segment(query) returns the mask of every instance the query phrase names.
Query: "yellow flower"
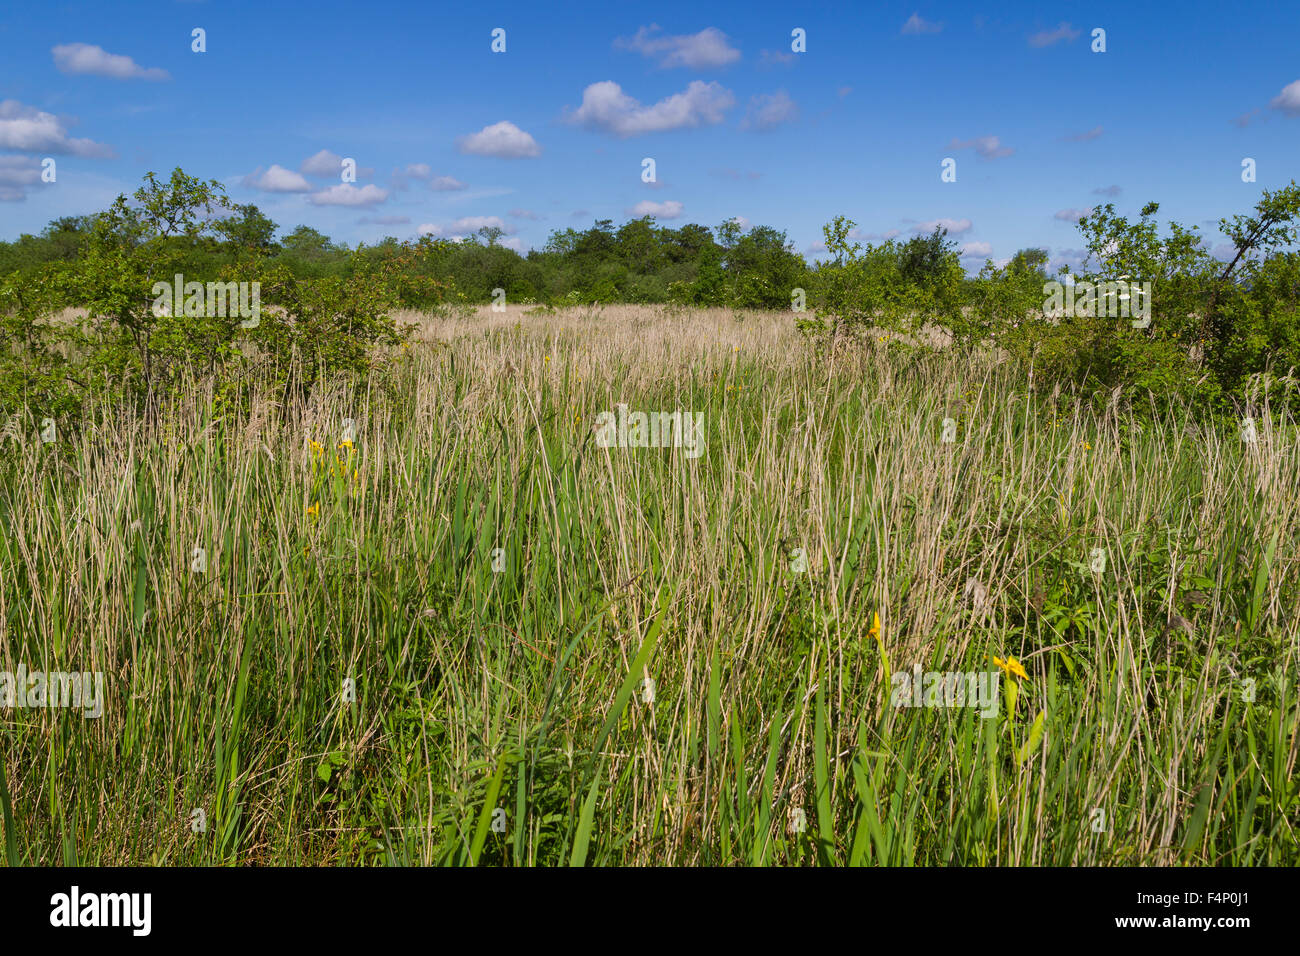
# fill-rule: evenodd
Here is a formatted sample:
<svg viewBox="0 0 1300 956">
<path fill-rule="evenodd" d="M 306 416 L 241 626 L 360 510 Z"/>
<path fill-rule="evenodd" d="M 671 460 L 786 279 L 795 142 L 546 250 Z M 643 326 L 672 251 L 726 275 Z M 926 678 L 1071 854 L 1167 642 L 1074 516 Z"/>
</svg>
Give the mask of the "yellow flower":
<svg viewBox="0 0 1300 956">
<path fill-rule="evenodd" d="M 998 657 L 994 656 L 993 660 L 994 664 L 1004 671 L 1009 676 L 1013 676 L 1023 679 L 1028 679 L 1028 675 L 1019 661 L 1015 658 L 1010 656 L 1004 661 Z"/>
<path fill-rule="evenodd" d="M 314 440 L 309 440 L 310 447 L 315 455 L 320 456 L 323 452 L 323 446 Z"/>
<path fill-rule="evenodd" d="M 319 502 L 310 506 L 306 510 L 306 515 L 311 516 L 318 516 L 320 508 Z"/>
<path fill-rule="evenodd" d="M 339 443 L 338 448 L 341 449 L 347 449 L 350 454 L 354 449 L 354 445 L 352 441 L 349 440 Z"/>
<path fill-rule="evenodd" d="M 878 612 L 873 612 L 873 622 L 869 632 L 870 636 L 874 638 L 883 649 L 883 644 L 880 631 L 881 624 Z"/>
</svg>

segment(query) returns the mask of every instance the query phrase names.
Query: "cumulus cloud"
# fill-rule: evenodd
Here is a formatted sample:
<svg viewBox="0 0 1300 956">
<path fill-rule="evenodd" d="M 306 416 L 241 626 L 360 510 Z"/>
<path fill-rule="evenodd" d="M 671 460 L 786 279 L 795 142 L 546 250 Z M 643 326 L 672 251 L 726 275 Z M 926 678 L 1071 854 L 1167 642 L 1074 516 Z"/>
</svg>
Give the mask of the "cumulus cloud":
<svg viewBox="0 0 1300 956">
<path fill-rule="evenodd" d="M 531 220 L 540 220 L 539 216 L 531 210 L 519 208 L 509 210 L 508 214 L 513 218 Z"/>
<path fill-rule="evenodd" d="M 900 32 L 904 35 L 912 35 L 935 34 L 941 32 L 944 24 L 927 21 L 914 12 L 904 24 Z"/>
<path fill-rule="evenodd" d="M 656 202 L 645 200 L 626 210 L 628 215 L 637 218 L 649 216 L 661 219 L 672 219 L 677 218 L 682 214 L 684 207 L 682 203 L 677 201 Z"/>
<path fill-rule="evenodd" d="M 1270 107 L 1292 117 L 1300 117 L 1300 78 L 1284 87 L 1280 93 L 1269 103 Z"/>
<path fill-rule="evenodd" d="M 404 168 L 395 168 L 390 177 L 390 185 L 393 189 L 404 191 L 409 189 L 410 180 L 428 181 L 433 175 L 431 167 L 422 163 L 409 164 Z"/>
<path fill-rule="evenodd" d="M 1091 215 L 1093 211 L 1092 207 L 1079 209 L 1077 208 L 1068 208 L 1056 211 L 1054 214 L 1055 219 L 1072 223 L 1077 223 L 1081 218 Z"/>
<path fill-rule="evenodd" d="M 696 81 L 691 82 L 685 91 L 670 96 L 649 107 L 624 93 L 619 85 L 611 80 L 591 84 L 584 91 L 582 104 L 569 118 L 571 122 L 602 131 L 624 138 L 644 134 L 721 123 L 725 112 L 736 102 L 732 93 L 715 82 Z"/>
<path fill-rule="evenodd" d="M 929 234 L 937 228 L 946 229 L 949 234 L 956 235 L 969 231 L 972 227 L 972 221 L 967 218 L 956 220 L 948 218 L 940 218 L 918 223 L 912 226 L 911 231 L 917 234 Z"/>
<path fill-rule="evenodd" d="M 308 175 L 319 178 L 337 178 L 342 172 L 343 157 L 327 149 L 323 149 L 307 159 L 300 165 L 300 171 Z M 373 177 L 374 171 L 373 167 L 357 167 L 356 172 L 358 178 L 365 179 Z"/>
<path fill-rule="evenodd" d="M 708 27 L 696 34 L 684 35 L 659 34 L 660 27 L 653 23 L 649 28 L 642 26 L 632 38 L 619 38 L 615 40 L 615 47 L 630 49 L 657 60 L 661 68 L 684 67 L 694 69 L 702 69 L 722 67 L 739 60 L 741 56 L 740 51 L 731 46 L 727 36 L 715 27 Z"/>
<path fill-rule="evenodd" d="M 960 246 L 959 251 L 960 258 L 985 258 L 991 256 L 992 252 L 992 246 L 988 242 L 980 241 L 971 241 Z"/>
<path fill-rule="evenodd" d="M 1013 148 L 1001 146 L 999 136 L 983 136 L 971 140 L 961 141 L 954 137 L 948 148 L 952 150 L 958 150 L 972 147 L 980 157 L 987 160 L 1009 156 L 1015 152 Z"/>
<path fill-rule="evenodd" d="M 1111 197 L 1116 197 L 1120 195 L 1122 190 L 1119 185 L 1115 184 L 1109 186 L 1096 188 L 1092 192 L 1096 195 Z"/>
<path fill-rule="evenodd" d="M 459 149 L 462 153 L 503 158 L 530 158 L 540 155 L 540 147 L 532 136 L 509 121 L 502 121 L 489 126 L 476 133 L 460 137 L 457 142 Z"/>
<path fill-rule="evenodd" d="M 1085 132 L 1067 135 L 1064 140 L 1071 142 L 1083 142 L 1092 140 L 1101 136 L 1104 131 L 1102 126 L 1098 125 L 1092 129 Z"/>
<path fill-rule="evenodd" d="M 401 169 L 394 169 L 389 184 L 395 189 L 404 191 L 409 188 L 410 181 L 414 180 L 426 182 L 433 191 L 453 191 L 467 188 L 466 184 L 450 176 L 436 175 L 428 164 L 420 163 L 413 163 Z"/>
<path fill-rule="evenodd" d="M 18 155 L 0 155 L 0 201 L 16 202 L 25 200 L 27 195 L 26 186 L 40 184 L 42 169 L 40 162 L 36 158 Z"/>
<path fill-rule="evenodd" d="M 469 216 L 459 218 L 450 224 L 449 228 L 455 232 L 475 232 L 485 228 L 498 228 L 507 234 L 513 234 L 516 230 L 499 217 L 495 216 Z"/>
<path fill-rule="evenodd" d="M 39 161 L 31 157 L 16 155 L 0 155 L 0 185 L 7 186 L 18 186 L 33 185 L 40 182 L 42 169 Z"/>
<path fill-rule="evenodd" d="M 89 158 L 113 158 L 115 154 L 111 147 L 86 139 L 71 139 L 61 122 L 53 115 L 24 105 L 16 100 L 8 99 L 0 102 L 0 149 L 57 154 L 69 154 Z"/>
<path fill-rule="evenodd" d="M 864 231 L 858 228 L 852 228 L 847 235 L 850 240 L 872 243 L 891 240 L 901 235 L 901 231 L 896 229 L 887 231 L 883 233 L 879 233 Z M 824 243 L 820 243 L 820 248 L 825 249 Z"/>
<path fill-rule="evenodd" d="M 340 183 L 309 196 L 309 201 L 315 205 L 328 206 L 363 206 L 374 205 L 384 202 L 388 196 L 388 191 L 371 184 L 359 188 L 354 184 Z"/>
<path fill-rule="evenodd" d="M 1062 41 L 1071 42 L 1079 36 L 1081 31 L 1066 22 L 1062 22 L 1053 30 L 1044 30 L 1029 36 L 1029 46 L 1040 48 L 1050 46 Z"/>
<path fill-rule="evenodd" d="M 771 94 L 763 94 L 752 97 L 746 115 L 741 124 L 741 129 L 768 130 L 782 124 L 794 121 L 798 116 L 798 106 L 783 89 Z"/>
<path fill-rule="evenodd" d="M 82 43 L 55 45 L 51 50 L 56 68 L 65 74 L 74 75 L 91 75 L 119 79 L 142 79 L 152 81 L 162 81 L 170 79 L 168 71 L 158 68 L 144 68 L 136 64 L 131 57 L 109 53 L 97 45 Z"/>
<path fill-rule="evenodd" d="M 252 173 L 244 177 L 241 182 L 243 186 L 269 192 L 307 192 L 311 190 L 311 185 L 301 174 L 274 164 L 268 169 L 258 168 Z"/>
<path fill-rule="evenodd" d="M 430 235 L 454 241 L 463 241 L 467 236 L 488 228 L 498 228 L 506 235 L 513 235 L 517 230 L 497 216 L 466 216 L 447 224 L 425 223 L 418 226 L 417 231 L 420 235 Z M 504 241 L 500 244 L 516 248 L 508 241 Z"/>
<path fill-rule="evenodd" d="M 327 149 L 322 149 L 317 153 L 303 161 L 300 167 L 300 171 L 305 174 L 321 178 L 337 177 L 341 173 L 343 157 Z"/>
</svg>

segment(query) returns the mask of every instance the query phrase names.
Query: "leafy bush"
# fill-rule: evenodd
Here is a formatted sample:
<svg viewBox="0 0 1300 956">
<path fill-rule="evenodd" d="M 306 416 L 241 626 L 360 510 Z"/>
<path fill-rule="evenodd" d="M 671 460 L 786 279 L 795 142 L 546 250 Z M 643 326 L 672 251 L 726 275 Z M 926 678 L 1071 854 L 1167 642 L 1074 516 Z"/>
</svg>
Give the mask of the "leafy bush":
<svg viewBox="0 0 1300 956">
<path fill-rule="evenodd" d="M 880 245 L 862 245 L 850 239 L 856 224 L 841 215 L 823 228 L 827 252 L 832 258 L 816 270 L 815 279 L 819 309 L 832 318 L 830 328 L 837 333 L 867 325 L 899 332 L 915 331 L 928 321 L 953 327 L 961 323 L 964 275 L 954 244 L 946 239 L 946 230 L 938 228 L 928 237 L 917 237 L 904 244 L 889 240 Z"/>
<path fill-rule="evenodd" d="M 49 261 L 29 270 L 9 273 L 0 283 L 0 316 L 8 352 L 0 376 L 0 408 L 57 416 L 91 392 L 105 391 L 134 401 L 147 400 L 197 374 L 216 377 L 218 387 L 257 380 L 305 389 L 328 368 L 358 374 L 369 368 L 373 347 L 394 344 L 403 337 L 387 310 L 400 303 L 440 304 L 452 290 L 429 276 L 430 247 L 398 247 L 378 256 L 363 249 L 353 252 L 322 249 L 318 234 L 300 228 L 286 241 L 291 255 L 309 256 L 309 248 L 341 266 L 336 273 L 305 278 L 277 256 L 266 221 L 252 207 L 230 206 L 219 182 L 201 182 L 178 169 L 165 182 L 150 172 L 130 203 L 123 195 L 79 233 L 76 262 Z M 83 322 L 55 320 L 67 305 L 86 310 Z M 179 302 L 171 294 L 177 275 L 185 285 Z M 238 288 L 240 304 L 250 312 L 243 315 L 233 299 Z"/>
</svg>

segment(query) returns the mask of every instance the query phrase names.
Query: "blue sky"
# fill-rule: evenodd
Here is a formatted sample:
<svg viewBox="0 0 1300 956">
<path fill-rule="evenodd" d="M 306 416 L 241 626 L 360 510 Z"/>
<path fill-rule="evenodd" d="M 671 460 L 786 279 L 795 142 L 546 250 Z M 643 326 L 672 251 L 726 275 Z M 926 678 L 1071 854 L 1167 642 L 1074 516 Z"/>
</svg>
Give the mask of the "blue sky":
<svg viewBox="0 0 1300 956">
<path fill-rule="evenodd" d="M 304 223 L 351 244 L 429 232 L 450 237 L 498 223 L 519 250 L 542 246 L 551 230 L 654 211 L 662 225 L 716 224 L 731 217 L 785 229 L 798 250 L 815 256 L 823 224 L 839 213 L 852 218 L 866 241 L 947 224 L 971 268 L 1034 244 L 1050 249 L 1054 264 L 1077 261 L 1082 243 L 1070 212 L 1109 201 L 1132 217 L 1147 200 L 1161 202 L 1160 219 L 1201 225 L 1212 247 L 1222 242 L 1213 223 L 1254 206 L 1262 189 L 1286 185 L 1300 168 L 1300 5 L 1189 3 L 826 4 L 700 3 L 468 4 L 422 2 L 102 2 L 6 4 L 0 30 L 0 239 L 41 230 L 52 217 L 96 211 L 137 187 L 144 172 L 173 169 L 224 182 L 235 201 L 256 203 L 286 231 Z M 357 182 L 340 181 L 343 157 L 356 159 Z M 56 182 L 40 182 L 41 160 L 56 160 Z M 1257 183 L 1241 182 L 1244 157 L 1256 160 Z M 956 182 L 941 182 L 943 158 L 956 159 Z M 1092 30 L 1106 30 L 1106 53 L 1092 53 Z M 193 28 L 205 30 L 207 52 L 191 51 Z M 806 31 L 806 52 L 791 52 L 793 29 Z M 505 29 L 505 53 L 491 51 L 494 28 Z M 655 159 L 656 183 L 641 180 L 646 157 Z"/>
</svg>

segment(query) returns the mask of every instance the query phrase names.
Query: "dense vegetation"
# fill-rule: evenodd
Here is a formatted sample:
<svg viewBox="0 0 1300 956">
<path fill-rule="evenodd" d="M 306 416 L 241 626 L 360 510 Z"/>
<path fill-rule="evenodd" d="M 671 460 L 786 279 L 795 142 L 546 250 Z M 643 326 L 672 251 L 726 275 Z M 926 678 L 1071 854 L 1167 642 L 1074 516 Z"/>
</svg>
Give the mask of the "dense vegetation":
<svg viewBox="0 0 1300 956">
<path fill-rule="evenodd" d="M 1066 281 L 1150 283 L 1148 322 L 1130 322 L 1102 306 L 1053 315 L 1047 306 L 1044 250 L 1022 249 L 1002 268 L 989 261 L 977 277 L 968 277 L 946 232 L 865 246 L 853 241 L 855 224 L 841 216 L 824 228 L 827 258 L 811 264 L 794 252 L 784 233 L 766 226 L 660 227 L 647 218 L 554 232 L 544 248 L 523 256 L 500 244 L 501 230 L 492 227 L 459 242 L 425 237 L 350 249 L 303 225 L 277 240 L 277 226 L 254 206 L 229 203 L 219 183 L 199 181 L 177 169 L 168 181 L 150 174 L 132 202 L 121 196 L 105 213 L 56 220 L 40 235 L 0 244 L 0 318 L 8 347 L 0 385 L 0 411 L 55 417 L 103 390 L 146 401 L 187 371 L 204 370 L 228 380 L 232 395 L 269 378 L 289 392 L 309 387 L 328 368 L 356 374 L 366 370 L 371 347 L 402 337 L 390 313 L 401 307 L 444 313 L 479 303 L 527 304 L 541 310 L 602 302 L 790 310 L 801 329 L 826 343 L 872 331 L 901 349 L 927 348 L 926 326 L 944 330 L 946 345 L 966 353 L 991 348 L 1041 383 L 1090 396 L 1141 404 L 1188 400 L 1204 412 L 1241 414 L 1265 402 L 1300 409 L 1300 253 L 1295 252 L 1300 187 L 1265 193 L 1254 212 L 1220 224 L 1237 249 L 1230 264 L 1211 258 L 1197 232 L 1172 222 L 1162 235 L 1151 202 L 1132 223 L 1107 204 L 1079 221 L 1092 267 Z M 205 312 L 159 315 L 151 288 L 177 274 L 203 282 L 259 282 L 267 320 L 251 323 Z M 85 321 L 52 320 L 65 308 L 86 309 Z"/>
<path fill-rule="evenodd" d="M 1046 310 L 1041 250 L 967 280 L 945 235 L 862 247 L 845 218 L 826 226 L 827 261 L 805 264 L 775 231 L 598 225 L 521 258 L 493 236 L 345 249 L 302 227 L 276 242 L 274 223 L 178 170 L 101 213 L 7 245 L 0 283 L 0 669 L 101 673 L 103 711 L 5 706 L 0 744 L 0 844 L 8 864 L 1300 864 L 1299 744 L 1300 461 L 1293 369 L 1300 361 L 1294 185 L 1228 225 L 1242 253 L 1234 264 L 1214 263 L 1186 229 L 1157 230 L 1152 205 L 1132 224 L 1106 206 L 1081 222 L 1100 275 L 1152 281 L 1151 321 Z M 703 416 L 703 450 L 598 446 L 591 425 L 624 402 L 634 410 L 690 410 Z M 996 707 L 896 705 L 894 679 L 915 672 L 998 675 Z M 156 301 L 177 273 L 208 283 L 260 283 L 260 315 Z M 508 289 L 509 315 L 487 308 L 494 287 Z M 658 304 L 609 305 L 636 293 Z"/>
<path fill-rule="evenodd" d="M 492 313 L 438 322 L 440 337 L 379 349 L 396 388 L 318 387 L 301 403 L 259 393 L 245 410 L 226 407 L 210 378 L 170 391 L 146 428 L 115 405 L 88 406 L 84 427 L 51 443 L 6 444 L 0 460 L 0 630 L 7 666 L 104 672 L 103 716 L 34 708 L 5 710 L 0 796 L 10 862 L 49 864 L 1103 864 L 1294 865 L 1300 861 L 1300 789 L 1297 785 L 1300 465 L 1294 422 L 1261 417 L 1256 444 L 1175 411 L 1148 419 L 1028 391 L 1006 363 L 947 352 L 908 356 L 877 340 L 825 362 L 784 317 L 623 307 L 546 316 L 484 334 Z M 597 448 L 590 424 L 621 401 L 636 409 L 694 409 L 705 416 L 704 450 Z M 996 708 L 894 705 L 891 679 L 914 669 L 999 675 Z"/>
</svg>

